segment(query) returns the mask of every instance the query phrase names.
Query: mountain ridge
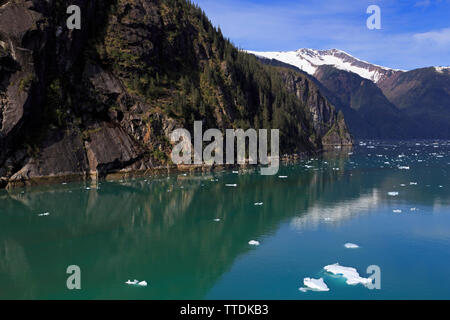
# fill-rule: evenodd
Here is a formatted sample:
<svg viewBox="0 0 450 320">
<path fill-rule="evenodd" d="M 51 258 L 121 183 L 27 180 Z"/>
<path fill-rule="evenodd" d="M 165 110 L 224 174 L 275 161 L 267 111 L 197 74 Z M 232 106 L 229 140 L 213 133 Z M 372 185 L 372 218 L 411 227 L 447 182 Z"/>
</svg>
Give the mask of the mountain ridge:
<svg viewBox="0 0 450 320">
<path fill-rule="evenodd" d="M 378 66 L 356 58 L 339 49 L 324 50 L 300 49 L 296 51 L 282 52 L 249 52 L 272 64 L 276 61 L 290 65 L 303 71 L 322 85 L 322 91 L 328 99 L 343 112 L 352 133 L 357 138 L 449 138 L 450 134 L 450 67 L 429 67 L 410 70 L 399 70 Z M 361 105 L 366 107 L 360 110 Z"/>
</svg>

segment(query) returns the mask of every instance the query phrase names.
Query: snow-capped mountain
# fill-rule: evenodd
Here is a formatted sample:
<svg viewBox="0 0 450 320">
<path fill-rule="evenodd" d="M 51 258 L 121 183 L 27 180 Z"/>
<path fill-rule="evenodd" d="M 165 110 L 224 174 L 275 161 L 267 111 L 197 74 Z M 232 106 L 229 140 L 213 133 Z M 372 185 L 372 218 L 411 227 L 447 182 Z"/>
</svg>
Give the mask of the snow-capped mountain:
<svg viewBox="0 0 450 320">
<path fill-rule="evenodd" d="M 376 83 L 390 77 L 394 74 L 404 72 L 401 70 L 397 70 L 375 65 L 365 61 L 358 59 L 343 51 L 336 49 L 324 50 L 304 49 L 300 49 L 296 51 L 280 52 L 264 52 L 246 51 L 249 53 L 269 59 L 274 59 L 294 66 L 313 76 L 320 65 L 331 65 L 338 69 L 353 72 L 366 79 L 368 79 Z"/>
</svg>

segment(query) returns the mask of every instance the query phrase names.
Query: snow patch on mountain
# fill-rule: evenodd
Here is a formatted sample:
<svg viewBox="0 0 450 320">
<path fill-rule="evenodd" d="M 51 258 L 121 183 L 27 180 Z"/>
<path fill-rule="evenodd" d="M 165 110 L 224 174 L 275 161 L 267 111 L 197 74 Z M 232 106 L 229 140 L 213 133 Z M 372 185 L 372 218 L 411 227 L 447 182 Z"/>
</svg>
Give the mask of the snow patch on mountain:
<svg viewBox="0 0 450 320">
<path fill-rule="evenodd" d="M 446 71 L 450 71 L 450 67 L 443 67 L 439 66 L 441 67 L 434 67 L 437 72 L 440 73 L 444 73 Z"/>
<path fill-rule="evenodd" d="M 274 59 L 294 66 L 313 76 L 314 74 L 321 65 L 331 65 L 339 69 L 355 73 L 364 78 L 372 81 L 376 83 L 390 76 L 394 73 L 403 72 L 403 70 L 392 69 L 372 64 L 368 62 L 358 59 L 343 51 L 336 49 L 326 50 L 300 49 L 296 51 L 280 52 L 265 52 L 247 51 L 248 53 L 268 59 Z"/>
</svg>

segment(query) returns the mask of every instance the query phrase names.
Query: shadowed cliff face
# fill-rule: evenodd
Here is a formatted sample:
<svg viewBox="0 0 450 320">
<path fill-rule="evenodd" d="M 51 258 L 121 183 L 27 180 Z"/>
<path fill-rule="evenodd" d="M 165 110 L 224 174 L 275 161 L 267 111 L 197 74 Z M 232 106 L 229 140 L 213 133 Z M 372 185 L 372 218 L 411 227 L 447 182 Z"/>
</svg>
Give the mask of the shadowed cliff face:
<svg viewBox="0 0 450 320">
<path fill-rule="evenodd" d="M 173 129 L 181 126 L 191 129 L 194 120 L 203 120 L 205 128 L 276 128 L 281 130 L 281 150 L 285 153 L 314 151 L 328 144 L 348 144 L 349 138 L 344 122 L 326 104 L 318 93 L 307 99 L 295 99 L 295 94 L 300 95 L 311 90 L 306 82 L 298 81 L 295 90 L 288 90 L 279 85 L 283 80 L 276 69 L 261 64 L 253 57 L 239 51 L 223 37 L 219 29 L 214 28 L 200 9 L 182 0 L 170 1 L 166 0 L 52 1 L 36 0 L 1 2 L 0 14 L 0 187 L 22 185 L 55 178 L 68 179 L 87 179 L 119 172 L 123 174 L 136 171 L 145 171 L 167 165 L 171 146 L 167 137 Z M 66 28 L 67 7 L 73 4 L 80 6 L 82 14 L 82 30 L 70 30 Z"/>
<path fill-rule="evenodd" d="M 342 112 L 337 112 L 335 108 L 322 94 L 319 88 L 305 75 L 288 70 L 284 70 L 282 73 L 283 80 L 289 91 L 294 92 L 300 101 L 306 106 L 310 113 L 312 122 L 316 133 L 321 138 L 323 146 L 352 145 L 353 141 L 346 123 Z"/>
</svg>

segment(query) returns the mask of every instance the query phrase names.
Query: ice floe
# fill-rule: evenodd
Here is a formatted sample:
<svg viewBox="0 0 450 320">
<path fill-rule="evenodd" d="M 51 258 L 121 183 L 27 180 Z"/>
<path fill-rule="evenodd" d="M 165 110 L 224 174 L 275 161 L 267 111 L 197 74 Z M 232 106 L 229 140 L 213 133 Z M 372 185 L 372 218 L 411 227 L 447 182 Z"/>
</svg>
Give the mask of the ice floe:
<svg viewBox="0 0 450 320">
<path fill-rule="evenodd" d="M 47 213 L 38 214 L 39 217 L 48 216 L 51 214 L 49 212 L 45 212 Z"/>
<path fill-rule="evenodd" d="M 216 222 L 220 222 L 222 220 L 220 219 L 215 219 L 212 221 Z"/>
<path fill-rule="evenodd" d="M 410 170 L 410 167 L 408 166 L 399 166 L 398 169 L 401 170 Z"/>
<path fill-rule="evenodd" d="M 262 206 L 263 204 L 263 202 L 258 202 L 253 204 L 256 206 Z"/>
<path fill-rule="evenodd" d="M 388 192 L 388 195 L 394 197 L 399 195 L 399 192 Z"/>
<path fill-rule="evenodd" d="M 350 249 L 356 249 L 360 248 L 359 245 L 352 243 L 347 243 L 343 246 L 345 246 L 345 248 Z"/>
<path fill-rule="evenodd" d="M 255 240 L 250 240 L 248 244 L 252 246 L 259 246 L 260 244 L 260 242 Z"/>
<path fill-rule="evenodd" d="M 316 291 L 326 292 L 330 290 L 324 281 L 324 279 L 323 278 L 317 279 L 309 278 L 305 278 L 304 281 L 304 286 L 306 286 L 299 289 L 299 290 L 303 292 L 305 292 L 309 290 Z"/>
<path fill-rule="evenodd" d="M 335 275 L 341 276 L 345 278 L 348 285 L 353 285 L 362 284 L 366 286 L 370 284 L 372 284 L 372 279 L 368 278 L 364 278 L 360 276 L 356 269 L 351 267 L 346 267 L 342 266 L 337 263 L 336 264 L 325 266 L 324 268 L 326 271 Z"/>
<path fill-rule="evenodd" d="M 226 187 L 237 187 L 237 184 L 226 184 Z"/>
<path fill-rule="evenodd" d="M 280 179 L 284 179 L 288 178 L 288 176 L 279 176 Z"/>
<path fill-rule="evenodd" d="M 402 213 L 402 210 L 398 209 L 393 210 L 394 213 Z"/>
<path fill-rule="evenodd" d="M 141 281 L 134 279 L 136 280 L 131 281 L 131 280 L 126 281 L 128 282 L 124 282 L 128 285 L 131 285 L 144 287 L 148 286 L 148 283 L 145 281 Z"/>
</svg>

